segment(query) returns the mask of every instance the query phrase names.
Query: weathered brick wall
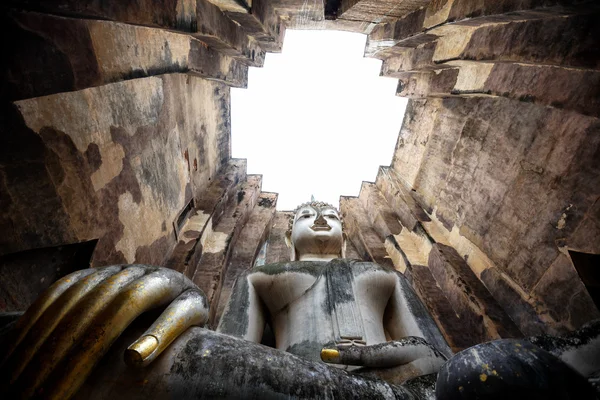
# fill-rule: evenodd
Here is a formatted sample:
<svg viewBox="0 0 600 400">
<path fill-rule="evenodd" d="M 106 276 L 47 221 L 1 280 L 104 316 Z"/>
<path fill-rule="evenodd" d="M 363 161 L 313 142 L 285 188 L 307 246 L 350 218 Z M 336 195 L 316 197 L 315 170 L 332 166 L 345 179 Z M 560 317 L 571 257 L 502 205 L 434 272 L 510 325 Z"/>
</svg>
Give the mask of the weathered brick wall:
<svg viewBox="0 0 600 400">
<path fill-rule="evenodd" d="M 455 350 L 491 338 L 568 331 L 600 316 L 572 263 L 569 250 L 600 255 L 600 173 L 598 169 L 600 74 L 598 9 L 590 1 L 522 0 L 483 1 L 463 0 L 426 1 L 349 0 L 308 3 L 300 0 L 254 0 L 249 8 L 231 0 L 114 1 L 12 1 L 2 20 L 11 31 L 6 41 L 7 67 L 3 75 L 0 147 L 0 250 L 3 299 L 32 298 L 58 276 L 58 263 L 64 274 L 84 258 L 96 266 L 118 262 L 145 262 L 165 265 L 185 273 L 207 291 L 213 303 L 212 321 L 216 323 L 236 273 L 251 266 L 266 242 L 266 262 L 276 262 L 289 257 L 283 238 L 288 214 L 275 211 L 276 195 L 261 192 L 261 176 L 246 176 L 246 161 L 229 159 L 229 86 L 246 87 L 248 66 L 262 66 L 265 51 L 279 51 L 286 27 L 350 30 L 369 34 L 366 54 L 383 60 L 382 74 L 399 79 L 398 94 L 411 98 L 391 167 L 382 167 L 375 183 L 364 183 L 359 198 L 341 198 L 350 257 L 372 260 L 406 274 Z M 98 241 L 93 254 L 79 257 L 57 250 L 62 245 Z M 45 266 L 26 269 L 36 284 L 21 285 L 23 264 L 36 265 L 40 253 L 57 259 Z"/>
</svg>

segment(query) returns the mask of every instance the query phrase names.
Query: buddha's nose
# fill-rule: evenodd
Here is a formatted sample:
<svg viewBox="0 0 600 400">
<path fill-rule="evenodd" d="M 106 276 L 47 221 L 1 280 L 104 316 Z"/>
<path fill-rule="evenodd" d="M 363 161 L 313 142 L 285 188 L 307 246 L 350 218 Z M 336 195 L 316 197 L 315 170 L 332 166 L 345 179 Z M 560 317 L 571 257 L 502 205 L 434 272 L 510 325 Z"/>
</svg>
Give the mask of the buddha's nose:
<svg viewBox="0 0 600 400">
<path fill-rule="evenodd" d="M 319 226 L 328 226 L 328 224 L 326 220 L 321 213 L 320 213 L 316 219 L 315 218 L 314 225 Z"/>
</svg>

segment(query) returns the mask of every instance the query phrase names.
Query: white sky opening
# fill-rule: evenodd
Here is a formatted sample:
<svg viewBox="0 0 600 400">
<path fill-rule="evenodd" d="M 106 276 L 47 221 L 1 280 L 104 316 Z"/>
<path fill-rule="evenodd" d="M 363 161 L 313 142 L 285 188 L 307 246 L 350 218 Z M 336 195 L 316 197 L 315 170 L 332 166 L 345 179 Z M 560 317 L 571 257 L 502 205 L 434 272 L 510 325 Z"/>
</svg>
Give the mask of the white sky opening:
<svg viewBox="0 0 600 400">
<path fill-rule="evenodd" d="M 277 210 L 291 210 L 301 203 L 315 199 L 339 206 L 339 195 L 358 195 L 362 181 L 374 181 L 380 165 L 390 165 L 408 99 L 395 96 L 397 79 L 380 77 L 381 60 L 363 58 L 366 35 L 348 32 L 287 30 L 282 53 L 268 53 L 263 68 L 249 68 L 248 89 L 232 88 L 231 93 L 232 157 L 247 159 L 248 174 L 263 174 L 262 190 L 279 193 Z"/>
</svg>

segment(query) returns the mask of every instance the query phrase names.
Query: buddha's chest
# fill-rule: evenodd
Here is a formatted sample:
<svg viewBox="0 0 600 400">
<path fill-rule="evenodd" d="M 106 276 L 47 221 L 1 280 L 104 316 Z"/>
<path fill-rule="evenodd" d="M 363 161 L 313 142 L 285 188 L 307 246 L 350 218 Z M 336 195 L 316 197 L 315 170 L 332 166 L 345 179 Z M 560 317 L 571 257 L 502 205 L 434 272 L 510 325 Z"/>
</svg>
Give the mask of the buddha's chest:
<svg viewBox="0 0 600 400">
<path fill-rule="evenodd" d="M 266 306 L 277 332 L 278 342 L 291 344 L 306 341 L 322 343 L 347 339 L 379 342 L 386 339 L 382 326 L 383 313 L 396 284 L 395 275 L 381 269 L 357 270 L 349 267 L 330 268 L 317 275 L 289 271 L 274 275 L 258 274 L 253 276 L 252 283 L 259 296 Z"/>
</svg>

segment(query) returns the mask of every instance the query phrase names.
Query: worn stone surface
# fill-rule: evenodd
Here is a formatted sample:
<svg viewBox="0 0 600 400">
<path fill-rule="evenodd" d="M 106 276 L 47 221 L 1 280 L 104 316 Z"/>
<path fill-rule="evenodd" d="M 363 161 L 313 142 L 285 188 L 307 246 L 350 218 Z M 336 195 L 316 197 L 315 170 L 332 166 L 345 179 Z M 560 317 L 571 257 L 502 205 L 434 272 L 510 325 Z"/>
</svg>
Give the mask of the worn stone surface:
<svg viewBox="0 0 600 400">
<path fill-rule="evenodd" d="M 247 83 L 247 66 L 228 56 L 219 53 L 205 44 L 185 34 L 115 22 L 67 18 L 28 12 L 12 12 L 5 17 L 7 25 L 13 28 L 12 56 L 4 75 L 7 85 L 7 98 L 17 100 L 68 91 L 73 91 L 124 80 L 175 72 L 184 72 L 219 81 L 235 87 L 245 87 Z M 35 49 L 35 62 L 31 58 Z"/>
<path fill-rule="evenodd" d="M 417 98 L 457 95 L 486 95 L 502 96 L 521 101 L 537 103 L 562 109 L 574 110 L 585 115 L 600 116 L 600 71 L 540 65 L 521 64 L 504 62 L 497 63 L 466 61 L 451 61 L 440 65 L 434 70 L 411 72 L 399 72 L 392 74 L 399 79 L 397 94 L 404 97 Z"/>
<path fill-rule="evenodd" d="M 514 323 L 496 301 L 484 285 L 475 275 L 466 263 L 452 247 L 439 244 L 434 244 L 429 256 L 429 269 L 451 305 L 461 320 L 466 331 L 473 332 L 474 336 L 479 334 L 477 342 L 482 342 L 495 339 L 513 337 L 521 337 L 522 334 Z"/>
<path fill-rule="evenodd" d="M 289 219 L 293 216 L 292 212 L 277 211 L 273 220 L 273 224 L 271 228 L 267 243 L 265 264 L 269 264 L 286 261 L 290 261 L 290 249 L 285 241 L 285 235 L 289 228 Z"/>
<path fill-rule="evenodd" d="M 222 53 L 235 57 L 249 65 L 259 67 L 263 64 L 265 55 L 264 51 L 256 40 L 243 31 L 240 25 L 230 19 L 215 5 L 206 0 L 196 0 L 197 24 L 197 31 L 193 32 L 194 36 L 200 39 L 212 47 L 218 50 Z"/>
<path fill-rule="evenodd" d="M 400 234 L 394 236 L 395 240 L 402 252 L 402 254 L 408 263 L 414 265 L 427 265 L 427 264 L 432 247 L 435 242 L 425 229 L 421 225 L 417 225 L 416 230 L 410 231 L 404 227 L 400 233 Z"/>
<path fill-rule="evenodd" d="M 324 2 L 308 2 L 304 0 L 270 0 L 271 5 L 282 19 L 288 29 L 318 29 L 322 27 L 325 20 L 324 11 Z"/>
<path fill-rule="evenodd" d="M 174 243 L 173 222 L 181 210 L 194 194 L 202 189 L 229 157 L 229 89 L 222 84 L 180 74 L 155 78 L 142 78 L 79 91 L 19 101 L 5 114 L 2 138 L 4 148 L 11 147 L 15 151 L 2 153 L 3 176 L 2 191 L 8 194 L 0 221 L 6 235 L 0 247 L 2 254 L 34 248 L 95 239 L 99 239 L 92 265 L 134 261 L 160 264 Z M 191 168 L 190 158 L 197 161 L 198 168 Z M 22 132 L 18 137 L 8 132 Z"/>
<path fill-rule="evenodd" d="M 276 52 L 281 51 L 281 47 L 283 43 L 283 39 L 285 32 L 285 26 L 276 12 L 271 1 L 263 0 L 253 0 L 249 6 L 243 5 L 233 0 L 211 0 L 211 3 L 216 5 L 230 18 L 240 24 L 243 30 L 256 39 L 264 50 L 271 52 Z"/>
<path fill-rule="evenodd" d="M 455 229 L 479 248 L 499 267 L 503 268 L 527 293 L 558 254 L 556 240 L 568 243 L 568 236 L 579 224 L 583 216 L 595 201 L 600 174 L 592 160 L 598 149 L 597 131 L 599 127 L 597 119 L 583 116 L 579 114 L 496 98 L 467 99 L 431 99 L 421 102 L 411 102 L 398 142 L 393 168 L 406 182 L 414 188 L 427 209 L 435 210 L 435 215 L 449 231 Z M 466 106 L 464 113 L 458 110 Z"/>
<path fill-rule="evenodd" d="M 260 175 L 248 175 L 247 181 L 240 186 L 235 196 L 229 199 L 222 216 L 218 221 L 214 220 L 210 229 L 203 234 L 201 239 L 202 253 L 193 275 L 193 282 L 201 288 L 212 306 L 210 313 L 210 322 L 214 321 L 217 310 L 218 301 L 229 261 L 243 227 L 248 220 L 259 196 L 262 179 Z"/>
<path fill-rule="evenodd" d="M 554 334 L 560 333 L 552 328 L 553 327 L 544 323 L 534 306 L 523 298 L 527 296 L 519 292 L 510 281 L 511 280 L 496 268 L 489 268 L 482 272 L 481 277 L 482 281 L 495 299 L 502 306 L 504 310 L 515 323 L 521 332 L 526 336 L 539 335 L 546 332 Z"/>
<path fill-rule="evenodd" d="M 363 182 L 361 188 L 359 197 L 370 223 L 381 237 L 385 238 L 390 235 L 394 235 L 399 234 L 402 229 L 402 225 L 400 224 L 396 215 L 374 183 L 367 182 Z"/>
<path fill-rule="evenodd" d="M 277 194 L 273 193 L 261 192 L 247 221 L 241 231 L 237 243 L 234 247 L 224 275 L 222 279 L 222 288 L 218 299 L 218 303 L 212 305 L 216 312 L 213 324 L 218 325 L 219 320 L 228 302 L 235 279 L 244 271 L 250 269 L 254 266 L 254 262 L 263 244 L 269 235 L 275 214 L 275 208 L 277 200 Z"/>
<path fill-rule="evenodd" d="M 370 225 L 365 211 L 359 199 L 351 197 L 340 196 L 340 208 L 344 221 L 344 229 L 349 239 L 356 249 L 362 260 L 369 259 L 383 266 L 393 267 L 392 259 L 388 256 L 384 241 Z"/>
<path fill-rule="evenodd" d="M 353 243 L 346 238 L 345 245 L 345 258 L 346 258 L 353 260 L 358 260 L 365 261 L 358 252 Z"/>
<path fill-rule="evenodd" d="M 560 15 L 581 14 L 583 18 L 593 24 L 593 19 L 587 20 L 585 16 L 589 14 L 592 8 L 583 1 L 538 0 L 525 2 L 518 0 L 484 1 L 454 0 L 428 2 L 428 6 L 413 11 L 391 21 L 385 21 L 374 28 L 370 35 L 367 53 L 374 55 L 380 52 L 387 52 L 392 47 L 416 47 L 417 45 L 433 41 L 445 33 L 454 34 L 460 32 L 461 36 L 456 36 L 452 46 L 456 48 L 466 44 L 477 26 L 505 23 L 546 19 Z M 532 40 L 538 33 L 544 42 L 548 38 L 543 36 L 543 26 L 532 25 L 527 36 L 512 39 L 511 35 L 519 36 L 519 29 L 512 29 L 497 34 L 498 41 L 494 41 L 494 46 L 526 46 L 541 46 L 538 40 Z M 446 29 L 452 21 L 454 26 L 471 26 L 473 29 Z M 570 40 L 571 35 L 560 37 L 554 37 L 555 41 Z M 582 27 L 575 23 L 573 27 L 572 35 L 577 35 L 577 30 Z M 554 35 L 562 30 L 552 30 L 550 22 L 549 34 Z M 552 50 L 546 49 L 539 55 L 552 54 Z M 562 4 L 574 7 L 565 9 L 557 4 Z M 594 40 L 586 37 L 584 32 L 584 40 Z M 569 46 L 566 41 L 565 48 Z"/>
<path fill-rule="evenodd" d="M 408 0 L 399 2 L 392 0 L 341 0 L 339 8 L 336 13 L 341 19 L 350 20 L 359 20 L 379 23 L 389 21 L 401 17 L 414 10 L 427 5 L 431 0 Z"/>
<path fill-rule="evenodd" d="M 218 223 L 228 202 L 240 189 L 241 184 L 246 180 L 246 161 L 242 159 L 230 159 L 228 163 L 220 170 L 216 177 L 212 179 L 209 186 L 201 192 L 195 200 L 194 205 L 195 210 L 183 221 L 183 225 L 178 233 L 178 242 L 164 264 L 166 267 L 177 270 L 191 279 L 195 271 L 196 266 L 202 254 L 202 239 L 208 235 L 214 225 Z"/>
<path fill-rule="evenodd" d="M 88 268 L 97 242 L 89 241 L 90 242 L 77 243 L 54 247 L 36 249 L 0 256 L 0 279 L 2 283 L 0 287 L 0 313 L 8 312 L 25 311 L 43 291 L 50 287 L 54 282 L 66 275 L 77 270 Z"/>
<path fill-rule="evenodd" d="M 579 225 L 569 239 L 568 244 L 569 249 L 580 252 L 592 254 L 600 254 L 600 241 L 594 240 L 592 239 L 595 238 L 600 237 L 600 199 L 599 197 L 588 211 Z"/>
<path fill-rule="evenodd" d="M 20 7 L 41 11 L 50 14 L 67 15 L 79 17 L 88 17 L 119 21 L 139 25 L 168 28 L 188 32 L 193 32 L 197 24 L 196 7 L 196 1 L 190 0 L 163 0 L 158 7 L 153 0 L 132 1 L 128 0 L 115 2 L 99 2 L 91 0 L 54 0 L 50 1 L 30 0 L 18 1 Z"/>
<path fill-rule="evenodd" d="M 414 231 L 418 225 L 419 221 L 423 222 L 430 221 L 430 217 L 426 213 L 412 196 L 411 191 L 403 181 L 398 176 L 394 170 L 388 167 L 380 167 L 376 181 L 376 185 L 394 211 L 401 224 L 410 231 Z"/>
<path fill-rule="evenodd" d="M 556 258 L 531 292 L 532 297 L 540 302 L 538 313 L 549 313 L 553 320 L 560 322 L 564 330 L 573 330 L 579 328 L 587 322 L 600 318 L 600 313 L 591 299 L 569 257 L 561 253 Z"/>
<path fill-rule="evenodd" d="M 406 47 L 399 48 L 394 50 L 393 54 L 387 53 L 383 60 L 381 71 L 382 76 L 396 77 L 397 73 L 407 72 L 430 68 L 434 66 L 433 60 L 433 56 L 436 46 L 436 42 L 429 42 L 420 45 L 414 48 Z M 374 54 L 372 58 L 381 58 Z"/>
<path fill-rule="evenodd" d="M 493 400 L 499 400 L 507 398 L 545 400 L 581 399 L 591 400 L 596 398 L 595 390 L 584 377 L 558 358 L 525 340 L 506 339 L 481 344 L 456 355 L 441 368 L 436 383 L 436 397 L 442 397 L 449 400 L 456 400 L 468 398 L 483 398 Z"/>
<path fill-rule="evenodd" d="M 412 265 L 411 270 L 414 289 L 425 305 L 440 329 L 453 352 L 457 352 L 480 342 L 480 338 L 475 331 L 465 329 L 464 321 L 459 317 L 438 285 L 431 273 L 429 267 L 420 265 Z"/>
<path fill-rule="evenodd" d="M 463 296 L 482 286 L 481 282 L 524 334 L 553 333 L 574 329 L 599 315 L 567 254 L 600 254 L 599 86 L 598 7 L 590 1 L 554 0 L 326 1 L 282 0 L 242 2 L 227 0 L 103 1 L 21 0 L 1 19 L 11 32 L 4 39 L 9 69 L 3 75 L 2 99 L 7 99 L 0 114 L 0 212 L 0 255 L 98 239 L 92 264 L 139 261 L 167 265 L 192 277 L 200 265 L 199 279 L 215 300 L 230 287 L 225 272 L 237 249 L 254 249 L 259 235 L 244 237 L 243 225 L 261 207 L 251 201 L 260 189 L 237 196 L 246 177 L 244 162 L 229 159 L 229 86 L 245 86 L 248 65 L 261 66 L 265 50 L 278 51 L 286 28 L 347 30 L 369 34 L 366 54 L 385 60 L 381 74 L 401 79 L 399 94 L 411 97 L 391 167 L 382 167 L 374 184 L 366 184 L 360 197 L 341 199 L 348 235 L 346 257 L 372 260 L 403 272 L 417 289 L 445 333 L 457 326 L 451 315 L 444 323 L 441 319 L 450 303 L 425 266 L 433 246 L 451 246 L 473 273 L 456 294 Z M 288 260 L 289 251 L 282 236 L 287 229 L 287 215 L 276 212 L 262 257 L 269 263 Z M 53 269 L 24 270 L 37 278 L 53 276 Z"/>
<path fill-rule="evenodd" d="M 99 2 L 88 0 L 83 1 L 71 0 L 59 0 L 48 2 L 36 0 L 27 0 L 19 2 L 19 6 L 30 10 L 46 12 L 52 14 L 73 16 L 81 18 L 96 18 L 122 22 L 135 25 L 141 25 L 191 33 L 196 37 L 204 39 L 209 45 L 250 65 L 260 66 L 264 60 L 264 53 L 256 41 L 242 31 L 241 27 L 228 18 L 218 7 L 206 0 L 166 0 L 157 6 L 152 0 L 132 1 Z"/>
<path fill-rule="evenodd" d="M 598 48 L 595 44 L 595 39 L 600 34 L 597 22 L 599 16 L 598 11 L 590 11 L 577 14 L 548 15 L 541 18 L 519 20 L 496 24 L 486 24 L 475 30 L 468 33 L 469 39 L 463 49 L 452 46 L 436 48 L 433 60 L 437 62 L 451 58 L 457 58 L 471 60 L 488 60 L 509 61 L 591 69 L 598 69 L 600 65 L 600 56 Z M 444 49 L 453 49 L 454 54 L 445 54 Z M 547 45 L 552 42 L 552 46 Z"/>
</svg>

